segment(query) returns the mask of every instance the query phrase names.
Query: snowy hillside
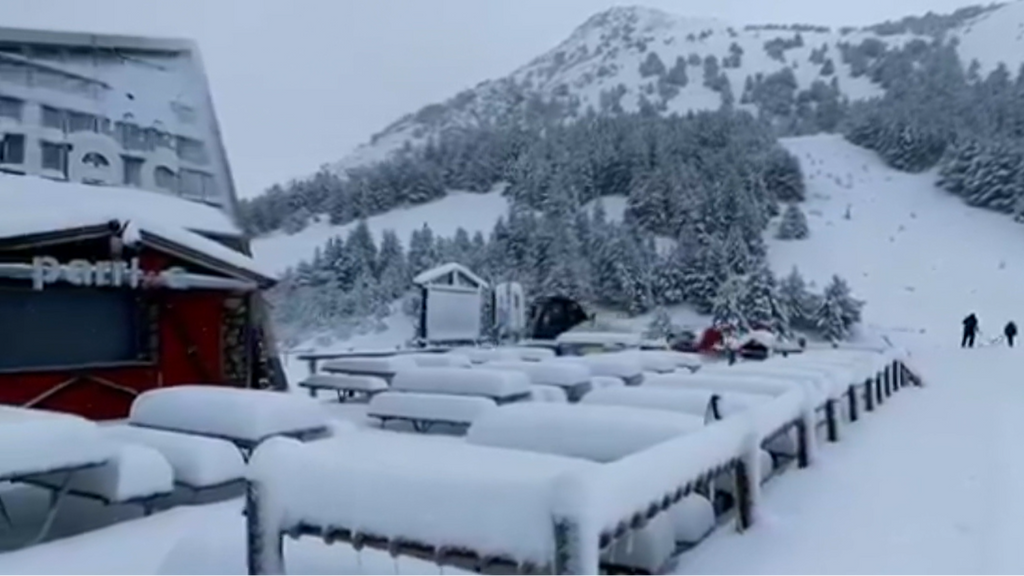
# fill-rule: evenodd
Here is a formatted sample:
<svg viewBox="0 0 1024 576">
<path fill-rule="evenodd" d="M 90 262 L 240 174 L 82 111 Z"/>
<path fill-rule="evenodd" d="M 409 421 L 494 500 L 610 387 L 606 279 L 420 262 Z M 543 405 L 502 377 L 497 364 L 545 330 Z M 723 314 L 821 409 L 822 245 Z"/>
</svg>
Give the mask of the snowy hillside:
<svg viewBox="0 0 1024 576">
<path fill-rule="evenodd" d="M 379 243 L 384 230 L 393 230 L 405 244 L 413 233 L 427 223 L 437 233 L 446 237 L 453 236 L 460 226 L 471 234 L 479 231 L 487 235 L 498 219 L 506 214 L 508 203 L 500 190 L 485 194 L 452 192 L 443 198 L 429 203 L 391 211 L 368 219 L 367 223 Z M 325 221 L 319 221 L 294 234 L 279 232 L 256 239 L 253 243 L 254 257 L 264 266 L 279 273 L 309 258 L 316 249 L 322 248 L 329 238 L 347 235 L 354 225 L 335 226 Z"/>
<path fill-rule="evenodd" d="M 987 73 L 996 67 L 1000 62 L 1005 63 L 1009 70 L 1016 71 L 1024 62 L 1024 2 L 1017 1 L 1004 6 L 996 10 L 973 19 L 954 34 L 959 40 L 958 50 L 964 62 L 978 61 L 983 72 Z"/>
<path fill-rule="evenodd" d="M 435 200 L 453 190 L 487 191 L 497 181 L 480 155 L 516 139 L 508 125 L 572 122 L 592 111 L 602 115 L 645 110 L 668 114 L 717 109 L 724 103 L 768 117 L 780 135 L 834 133 L 846 125 L 851 103 L 878 96 L 920 62 L 921 53 L 934 50 L 934 39 L 954 40 L 963 67 L 976 62 L 982 78 L 1004 61 L 1012 75 L 1024 59 L 1024 1 L 998 7 L 962 9 L 951 15 L 926 15 L 860 29 L 805 26 L 732 26 L 724 22 L 691 19 L 639 7 L 615 8 L 591 17 L 558 46 L 504 78 L 487 81 L 442 103 L 432 104 L 395 122 L 326 172 L 257 199 L 245 212 L 248 226 L 261 239 L 256 242 L 264 260 L 277 270 L 307 258 L 331 236 L 347 233 L 347 227 L 326 224 L 352 222 L 359 217 L 360 196 L 383 190 L 386 199 L 362 204 L 362 213 L 376 216 L 370 227 L 393 226 L 405 242 L 412 226 L 437 220 L 440 236 L 449 236 L 452 219 L 434 218 L 440 212 L 465 210 L 481 217 L 462 223 L 470 234 L 480 229 L 486 236 L 501 206 L 486 199 Z M 423 159 L 387 166 L 380 163 L 439 134 L 453 135 L 449 128 L 497 124 L 503 128 L 449 141 L 430 155 L 432 163 L 425 167 Z M 368 167 L 353 185 L 348 170 Z M 379 216 L 398 209 L 394 225 Z M 434 199 L 430 207 L 407 208 Z M 622 188 L 611 193 L 625 195 L 630 191 Z M 869 142 L 857 141 L 864 146 L 880 149 Z M 422 195 L 407 192 L 420 186 Z"/>
<path fill-rule="evenodd" d="M 959 198 L 935 188 L 935 173 L 912 175 L 886 168 L 875 154 L 856 147 L 836 135 L 789 139 L 783 143 L 800 158 L 808 181 L 808 199 L 805 206 L 812 234 L 808 240 L 791 242 L 770 241 L 770 260 L 777 272 L 785 273 L 797 265 L 807 279 L 823 283 L 835 272 L 845 277 L 857 295 L 869 302 L 863 314 L 866 327 L 887 333 L 925 332 L 953 342 L 960 330 L 959 319 L 975 310 L 988 333 L 996 336 L 1006 320 L 1024 313 L 1019 297 L 1019 286 L 1024 285 L 1024 258 L 1016 248 L 1021 238 L 1021 225 L 997 213 L 966 207 Z M 851 218 L 844 218 L 848 208 Z"/>
<path fill-rule="evenodd" d="M 782 277 L 796 267 L 817 291 L 836 274 L 846 278 L 856 296 L 866 301 L 861 337 L 873 341 L 884 335 L 898 342 L 925 334 L 951 341 L 958 339 L 959 319 L 974 310 L 983 320 L 983 330 L 995 335 L 1006 320 L 1024 311 L 1015 301 L 1019 286 L 1024 284 L 1024 257 L 1013 249 L 1020 237 L 1020 225 L 997 213 L 965 207 L 960 199 L 936 188 L 934 172 L 912 175 L 887 168 L 875 154 L 852 145 L 839 136 L 829 135 L 783 139 L 783 145 L 800 159 L 807 181 L 807 199 L 804 206 L 811 232 L 807 240 L 781 241 L 774 238 L 778 217 L 765 233 L 771 267 Z M 329 350 L 343 350 L 361 346 L 385 348 L 401 345 L 412 336 L 412 324 L 399 313 L 388 319 L 389 330 L 330 345 Z M 672 310 L 676 323 L 699 326 L 708 320 L 697 316 L 687 307 Z M 652 316 L 646 315 L 617 321 L 616 325 L 642 330 Z M 605 204 L 610 218 L 621 216 L 622 203 L 613 201 Z M 420 214 L 434 205 L 429 205 L 398 214 Z M 390 215 L 373 220 L 374 226 L 393 221 Z M 301 377 L 303 368 L 296 363 L 294 376 Z M 301 347 L 317 346 L 314 341 Z"/>
<path fill-rule="evenodd" d="M 340 171 L 382 159 L 408 142 L 416 144 L 445 128 L 536 115 L 572 120 L 592 110 L 599 113 L 618 108 L 628 112 L 638 110 L 646 102 L 664 114 L 719 108 L 725 97 L 721 81 L 710 77 L 725 74 L 732 97 L 745 108 L 756 109 L 758 105 L 741 103 L 747 82 L 787 70 L 792 71 L 797 91 L 809 91 L 816 81 L 837 85 L 840 96 L 855 101 L 880 95 L 884 90 L 864 73 L 856 59 L 843 56 L 843 46 L 856 46 L 873 39 L 886 48 L 897 48 L 916 38 L 929 41 L 946 30 L 929 28 L 928 33 L 898 32 L 900 28 L 838 29 L 810 26 L 772 27 L 743 27 L 720 21 L 688 18 L 636 6 L 614 8 L 594 16 L 574 31 L 568 39 L 505 78 L 487 81 L 442 103 L 432 104 L 395 122 L 334 166 Z M 947 37 L 958 37 L 962 62 L 978 61 L 986 72 L 1002 61 L 1014 71 L 1024 59 L 1024 2 L 1016 2 L 987 11 L 972 18 L 950 18 Z"/>
</svg>

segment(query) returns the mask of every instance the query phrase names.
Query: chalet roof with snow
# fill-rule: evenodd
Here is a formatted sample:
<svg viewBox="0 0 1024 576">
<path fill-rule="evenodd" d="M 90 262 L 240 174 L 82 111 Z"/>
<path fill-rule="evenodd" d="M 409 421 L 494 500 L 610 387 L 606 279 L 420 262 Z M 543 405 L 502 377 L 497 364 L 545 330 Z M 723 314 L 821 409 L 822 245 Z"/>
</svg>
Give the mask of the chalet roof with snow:
<svg viewBox="0 0 1024 576">
<path fill-rule="evenodd" d="M 438 284 L 460 286 L 472 288 L 483 289 L 488 287 L 488 283 L 463 265 L 452 262 L 422 272 L 413 279 L 413 283 L 420 286 Z"/>
<path fill-rule="evenodd" d="M 161 193 L 142 190 L 52 181 L 41 177 L 0 174 L 0 246 L 13 247 L 55 243 L 109 235 L 109 222 L 115 220 L 127 226 L 125 238 L 183 258 L 224 270 L 230 274 L 252 280 L 262 285 L 273 284 L 273 272 L 262 268 L 249 256 L 226 246 L 211 238 L 241 239 L 241 231 L 222 210 L 196 202 Z"/>
</svg>

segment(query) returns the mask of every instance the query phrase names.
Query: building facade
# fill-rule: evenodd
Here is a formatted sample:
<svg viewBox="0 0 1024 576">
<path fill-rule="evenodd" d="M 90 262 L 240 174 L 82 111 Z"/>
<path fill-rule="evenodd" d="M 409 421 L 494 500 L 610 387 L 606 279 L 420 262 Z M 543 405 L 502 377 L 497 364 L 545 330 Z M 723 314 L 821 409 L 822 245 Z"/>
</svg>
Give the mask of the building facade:
<svg viewBox="0 0 1024 576">
<path fill-rule="evenodd" d="M 235 192 L 203 66 L 195 44 L 188 41 L 0 28 L 0 171 L 90 184 L 119 186 L 156 191 L 215 206 L 234 214 Z"/>
<path fill-rule="evenodd" d="M 248 242 L 237 223 L 235 189 L 199 54 L 193 42 L 0 28 L 0 404 L 65 411 L 96 419 L 124 419 L 135 397 L 149 389 L 186 384 L 263 388 L 283 386 L 261 291 L 275 283 L 249 256 Z"/>
</svg>

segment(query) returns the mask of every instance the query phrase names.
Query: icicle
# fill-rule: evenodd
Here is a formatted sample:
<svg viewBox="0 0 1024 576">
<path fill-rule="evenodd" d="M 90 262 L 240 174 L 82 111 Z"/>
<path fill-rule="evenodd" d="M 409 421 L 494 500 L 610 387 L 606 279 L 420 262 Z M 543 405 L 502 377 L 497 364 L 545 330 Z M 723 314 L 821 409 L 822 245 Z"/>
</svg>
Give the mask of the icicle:
<svg viewBox="0 0 1024 576">
<path fill-rule="evenodd" d="M 637 529 L 630 529 L 627 533 L 627 538 L 625 554 L 630 557 L 633 553 L 634 544 L 634 540 Z"/>
</svg>

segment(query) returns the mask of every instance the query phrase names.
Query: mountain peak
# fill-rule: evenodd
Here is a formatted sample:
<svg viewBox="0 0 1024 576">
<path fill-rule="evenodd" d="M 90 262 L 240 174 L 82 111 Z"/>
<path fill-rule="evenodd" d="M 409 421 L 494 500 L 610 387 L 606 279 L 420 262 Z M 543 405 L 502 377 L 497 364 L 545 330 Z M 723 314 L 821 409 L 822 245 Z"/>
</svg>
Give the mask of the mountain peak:
<svg viewBox="0 0 1024 576">
<path fill-rule="evenodd" d="M 616 6 L 595 14 L 586 20 L 579 28 L 600 28 L 625 24 L 658 23 L 670 22 L 676 17 L 662 10 L 638 5 Z"/>
<path fill-rule="evenodd" d="M 724 22 L 705 18 L 687 18 L 658 9 L 639 5 L 613 7 L 589 17 L 571 36 L 569 40 L 578 35 L 599 31 L 616 35 L 622 34 L 628 36 L 635 32 L 648 33 L 660 30 L 676 29 L 723 28 L 727 26 Z"/>
</svg>

